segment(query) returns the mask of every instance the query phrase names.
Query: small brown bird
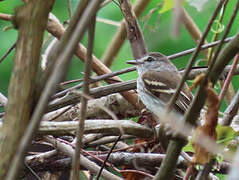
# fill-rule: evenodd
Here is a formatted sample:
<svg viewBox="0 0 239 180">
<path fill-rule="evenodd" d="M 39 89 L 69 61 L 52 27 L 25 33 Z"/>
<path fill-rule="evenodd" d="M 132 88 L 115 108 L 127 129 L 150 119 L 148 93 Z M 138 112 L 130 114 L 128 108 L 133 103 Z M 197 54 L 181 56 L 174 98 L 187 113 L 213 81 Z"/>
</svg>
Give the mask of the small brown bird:
<svg viewBox="0 0 239 180">
<path fill-rule="evenodd" d="M 128 64 L 136 65 L 139 76 L 137 80 L 137 91 L 139 95 L 141 100 L 148 110 L 152 112 L 161 120 L 162 113 L 165 113 L 165 107 L 174 93 L 176 92 L 176 89 L 181 80 L 181 76 L 174 64 L 170 62 L 168 58 L 162 54 L 157 52 L 153 52 L 140 59 L 135 60 L 127 61 Z M 187 109 L 193 97 L 187 85 L 185 84 L 170 114 L 175 116 L 177 116 L 173 118 L 182 118 L 184 113 Z"/>
</svg>

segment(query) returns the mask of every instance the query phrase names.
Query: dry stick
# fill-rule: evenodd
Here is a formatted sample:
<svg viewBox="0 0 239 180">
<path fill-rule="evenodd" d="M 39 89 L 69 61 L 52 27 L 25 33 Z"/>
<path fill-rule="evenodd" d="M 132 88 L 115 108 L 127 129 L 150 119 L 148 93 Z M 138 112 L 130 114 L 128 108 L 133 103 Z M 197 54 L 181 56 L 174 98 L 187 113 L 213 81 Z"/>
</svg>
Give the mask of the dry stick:
<svg viewBox="0 0 239 180">
<path fill-rule="evenodd" d="M 229 105 L 226 109 L 224 113 L 223 119 L 221 120 L 220 124 L 226 126 L 230 125 L 234 116 L 236 115 L 239 107 L 239 92 L 238 90 L 236 94 Z M 229 74 L 227 76 L 227 80 L 226 80 L 224 85 L 225 87 L 227 83 L 231 81 L 231 77 L 234 71 L 239 59 L 239 55 L 237 54 L 235 57 L 232 67 L 230 70 Z M 219 97 L 220 101 L 220 105 L 221 104 L 223 96 L 223 92 L 226 91 L 226 87 L 224 88 L 223 86 L 223 89 Z"/>
<path fill-rule="evenodd" d="M 119 83 L 115 83 L 110 85 L 108 85 L 101 87 L 94 88 L 90 90 L 90 94 L 92 97 L 92 94 L 94 98 L 98 98 L 104 96 L 114 93 L 119 92 L 121 93 L 126 91 L 131 90 L 136 88 L 136 84 L 131 82 L 135 82 L 135 80 L 130 80 L 132 81 L 127 81 Z M 70 93 L 68 94 L 64 97 L 56 100 L 49 104 L 48 108 L 47 109 L 48 112 L 59 108 L 68 105 L 75 104 L 79 102 L 80 102 L 80 98 L 82 95 L 82 93 L 77 91 L 76 92 Z"/>
<path fill-rule="evenodd" d="M 80 39 L 81 39 L 86 28 L 89 23 L 89 19 L 93 16 L 92 13 L 96 11 L 100 2 L 101 1 L 91 1 L 88 6 L 85 10 L 83 15 L 81 16 L 81 13 L 76 11 L 72 21 L 73 22 L 68 28 L 68 30 L 62 38 L 61 40 L 62 44 L 60 44 L 62 49 L 61 49 L 56 66 L 53 71 L 52 75 L 47 83 L 36 107 L 32 115 L 30 123 L 20 143 L 18 151 L 17 156 L 14 157 L 13 163 L 14 169 L 8 177 L 7 180 L 15 179 L 17 171 L 19 166 L 22 161 L 27 145 L 31 140 L 33 135 L 36 130 L 45 111 L 46 106 L 50 97 L 55 90 L 56 86 L 63 78 L 69 64 L 74 52 L 74 50 Z M 78 23 L 77 20 L 80 16 L 81 19 Z"/>
<path fill-rule="evenodd" d="M 16 41 L 9 49 L 0 59 L 0 63 L 7 57 L 16 46 Z"/>
<path fill-rule="evenodd" d="M 107 50 L 104 53 L 102 57 L 102 62 L 108 67 L 110 67 L 121 48 L 127 36 L 127 34 L 125 24 L 125 20 L 123 20 L 120 26 L 112 39 L 112 40 L 108 46 Z M 133 7 L 133 11 L 135 12 L 136 17 L 139 17 L 144 10 L 147 6 L 150 1 L 151 0 L 138 0 L 140 1 L 136 1 Z"/>
<path fill-rule="evenodd" d="M 237 54 L 234 59 L 231 70 L 229 72 L 225 81 L 224 80 L 224 84 L 221 90 L 221 92 L 219 96 L 219 104 L 218 102 L 219 108 L 221 104 L 226 93 L 229 86 L 231 82 L 232 77 L 238 63 L 239 59 L 239 54 Z"/>
<path fill-rule="evenodd" d="M 82 140 L 84 132 L 84 129 L 86 114 L 87 103 L 88 99 L 83 96 L 82 95 L 81 103 L 80 120 L 78 129 L 76 135 L 76 142 L 75 155 L 73 159 L 72 164 L 71 180 L 77 180 L 79 177 L 80 165 L 79 167 L 80 157 L 80 150 L 82 146 Z M 96 15 L 94 15 L 91 22 L 90 23 L 88 33 L 88 45 L 87 56 L 85 64 L 85 72 L 83 89 L 83 93 L 87 95 L 89 94 L 89 84 L 90 78 L 89 80 L 92 63 L 92 57 L 94 44 L 95 28 Z"/>
<path fill-rule="evenodd" d="M 138 59 L 144 56 L 148 53 L 146 45 L 141 31 L 139 27 L 135 13 L 133 11 L 129 0 L 118 0 L 120 5 L 120 7 L 126 23 L 127 35 L 130 42 L 131 47 L 133 55 L 135 59 Z"/>
<path fill-rule="evenodd" d="M 125 69 L 110 73 L 95 77 L 91 78 L 90 79 L 90 83 L 94 83 L 99 81 L 102 80 L 108 79 L 115 76 L 125 73 L 130 72 L 135 70 L 135 67 L 133 67 Z M 66 94 L 68 92 L 75 89 L 80 88 L 84 85 L 82 83 L 77 85 L 64 90 L 54 95 L 53 98 L 56 98 Z"/>
<path fill-rule="evenodd" d="M 107 137 L 102 137 L 98 139 L 94 140 L 90 142 L 88 142 L 85 144 L 83 144 L 87 147 L 95 147 L 97 146 L 106 144 L 115 142 L 118 138 L 117 136 L 105 136 Z M 123 135 L 121 138 L 121 140 L 131 139 L 136 138 L 136 136 L 130 135 Z"/>
<path fill-rule="evenodd" d="M 52 117 L 48 117 L 50 118 L 45 119 L 43 115 L 43 120 L 50 121 L 52 121 L 58 118 L 65 113 L 70 110 L 73 106 L 69 106 L 69 107 L 64 108 L 66 109 L 60 110 L 58 110 L 62 112 L 60 112 L 54 116 Z"/>
<path fill-rule="evenodd" d="M 96 133 L 104 133 L 119 136 L 121 133 L 123 129 L 124 134 L 132 135 L 143 138 L 150 138 L 154 135 L 154 131 L 151 129 L 145 126 L 143 126 L 133 121 L 126 120 L 122 120 L 102 119 L 95 119 L 91 120 L 86 120 L 85 125 L 85 134 Z M 53 122 L 49 122 L 45 121 L 40 124 L 39 130 L 36 135 L 50 135 L 48 134 L 59 136 L 72 134 L 72 132 L 76 131 L 78 126 L 79 126 L 79 122 L 75 121 Z M 1 124 L 0 122 L 0 126 L 1 128 Z"/>
<path fill-rule="evenodd" d="M 96 180 L 100 180 L 99 179 L 104 168 L 106 164 L 106 163 L 108 160 L 110 156 L 110 155 L 114 149 L 119 140 L 120 140 L 121 136 L 122 135 L 118 136 L 117 140 L 116 140 L 111 148 L 104 161 L 98 174 L 96 178 Z"/>
<path fill-rule="evenodd" d="M 61 151 L 73 159 L 74 151 L 70 145 L 63 143 L 58 140 L 55 139 L 51 137 L 46 137 L 45 139 L 53 145 L 53 146 Z M 87 169 L 91 172 L 95 174 L 97 174 L 99 172 L 100 168 L 99 166 L 82 155 L 81 156 L 81 166 L 82 166 Z M 122 180 L 121 178 L 109 172 L 110 171 L 103 170 L 102 175 L 103 178 L 109 180 L 113 180 L 111 179 L 118 180 Z"/>
<path fill-rule="evenodd" d="M 167 150 L 167 154 L 165 159 L 163 161 L 159 171 L 157 173 L 154 178 L 154 180 L 159 180 L 170 179 L 173 175 L 173 171 L 175 167 L 175 163 L 177 160 L 182 148 L 184 145 L 184 140 L 180 139 L 178 140 L 170 140 Z M 185 82 L 186 78 L 189 73 L 196 58 L 203 44 L 212 24 L 217 15 L 221 8 L 224 2 L 224 0 L 220 0 L 218 4 L 207 26 L 205 31 L 202 36 L 191 58 L 190 59 L 186 69 L 180 83 L 177 88 L 177 90 L 173 96 L 170 101 L 167 109 L 170 110 L 175 102 Z"/>
<path fill-rule="evenodd" d="M 32 102 L 33 93 L 36 87 L 35 86 L 36 74 L 39 62 L 41 49 L 43 38 L 43 33 L 46 26 L 47 19 L 49 12 L 54 4 L 54 0 L 45 2 L 37 0 L 28 3 L 24 6 L 20 6 L 16 11 L 14 18 L 15 25 L 18 27 L 18 33 L 17 48 L 15 53 L 14 62 L 14 66 L 8 90 L 8 94 L 9 96 L 5 114 L 3 128 L 1 129 L 1 133 L 0 154 L 1 158 L 0 165 L 0 179 L 5 179 L 7 174 L 13 171 L 11 164 L 18 147 L 20 140 L 24 134 L 30 120 L 30 116 L 33 107 Z"/>
<path fill-rule="evenodd" d="M 237 91 L 237 92 L 230 104 L 226 109 L 224 112 L 224 114 L 223 118 L 220 123 L 221 125 L 225 126 L 229 126 L 231 123 L 235 115 L 237 114 L 239 106 L 239 91 Z"/>
</svg>

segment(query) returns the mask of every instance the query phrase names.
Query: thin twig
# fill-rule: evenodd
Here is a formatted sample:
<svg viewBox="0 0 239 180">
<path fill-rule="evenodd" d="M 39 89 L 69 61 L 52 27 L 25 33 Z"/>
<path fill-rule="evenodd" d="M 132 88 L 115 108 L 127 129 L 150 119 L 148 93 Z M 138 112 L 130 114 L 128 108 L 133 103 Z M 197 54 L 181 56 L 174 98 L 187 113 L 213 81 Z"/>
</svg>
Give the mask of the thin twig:
<svg viewBox="0 0 239 180">
<path fill-rule="evenodd" d="M 9 55 L 16 46 L 16 41 L 9 49 L 0 59 L 0 63 Z"/>
<path fill-rule="evenodd" d="M 25 161 L 24 164 L 27 169 L 28 169 L 37 180 L 41 180 L 41 179 L 37 174 L 34 170 L 33 172 L 33 169 L 30 167 L 28 165 Z"/>
<path fill-rule="evenodd" d="M 224 113 L 223 119 L 221 120 L 220 124 L 225 126 L 229 126 L 231 123 L 235 115 L 237 114 L 239 106 L 239 91 L 237 91 L 237 92 L 230 104 L 226 109 Z"/>
<path fill-rule="evenodd" d="M 131 67 L 131 68 L 124 69 L 114 72 L 110 73 L 95 77 L 90 78 L 90 83 L 94 83 L 99 81 L 102 80 L 108 79 L 115 76 L 125 73 L 130 72 L 135 70 L 135 67 Z M 64 95 L 71 90 L 75 89 L 80 88 L 84 85 L 82 83 L 77 85 L 76 85 L 70 88 L 64 90 L 54 95 L 53 98 L 56 98 L 61 96 Z"/>
<path fill-rule="evenodd" d="M 79 175 L 80 168 L 79 164 L 80 160 L 80 153 L 82 145 L 82 138 L 83 138 L 85 122 L 86 114 L 87 103 L 88 99 L 83 96 L 82 95 L 81 105 L 80 120 L 78 129 L 76 135 L 76 143 L 75 154 L 72 163 L 72 169 L 71 180 L 75 179 L 76 180 L 78 179 Z M 91 70 L 92 62 L 92 57 L 94 44 L 95 28 L 96 15 L 95 14 L 92 18 L 92 20 L 90 23 L 88 33 L 88 43 L 87 58 L 85 64 L 85 72 L 83 89 L 83 93 L 87 95 L 89 94 L 89 86 L 90 78 L 89 80 Z"/>
<path fill-rule="evenodd" d="M 120 140 L 121 136 L 122 135 L 118 136 L 117 140 L 115 142 L 111 148 L 108 154 L 107 155 L 107 156 L 104 161 L 98 174 L 96 178 L 96 180 L 100 180 L 99 179 L 104 168 L 106 163 L 108 160 L 110 156 L 110 155 L 114 149 L 119 140 Z"/>
<path fill-rule="evenodd" d="M 175 54 L 171 55 L 168 56 L 169 59 L 173 59 L 186 55 L 190 54 L 194 52 L 195 52 L 195 51 L 197 47 L 195 48 L 189 49 Z M 217 45 L 220 43 L 220 40 L 217 41 L 203 45 L 201 46 L 200 50 L 206 49 Z M 224 40 L 224 43 L 228 43 L 230 41 L 235 37 L 233 36 L 234 37 L 229 37 Z"/>
<path fill-rule="evenodd" d="M 229 72 L 225 81 L 224 80 L 224 84 L 221 90 L 221 92 L 219 96 L 219 101 L 218 105 L 220 106 L 223 100 L 225 94 L 228 88 L 232 78 L 234 72 L 238 63 L 239 59 L 239 54 L 237 54 L 234 59 L 231 70 Z"/>
</svg>

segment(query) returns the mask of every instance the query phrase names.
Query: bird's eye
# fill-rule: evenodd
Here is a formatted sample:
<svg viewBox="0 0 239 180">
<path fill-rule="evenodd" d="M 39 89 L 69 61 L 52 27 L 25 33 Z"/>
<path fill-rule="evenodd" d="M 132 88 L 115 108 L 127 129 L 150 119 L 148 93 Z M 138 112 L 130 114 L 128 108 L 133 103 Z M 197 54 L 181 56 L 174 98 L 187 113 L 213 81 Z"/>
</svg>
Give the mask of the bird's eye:
<svg viewBox="0 0 239 180">
<path fill-rule="evenodd" d="M 156 60 L 152 57 L 148 57 L 147 60 L 149 62 L 155 61 Z"/>
</svg>

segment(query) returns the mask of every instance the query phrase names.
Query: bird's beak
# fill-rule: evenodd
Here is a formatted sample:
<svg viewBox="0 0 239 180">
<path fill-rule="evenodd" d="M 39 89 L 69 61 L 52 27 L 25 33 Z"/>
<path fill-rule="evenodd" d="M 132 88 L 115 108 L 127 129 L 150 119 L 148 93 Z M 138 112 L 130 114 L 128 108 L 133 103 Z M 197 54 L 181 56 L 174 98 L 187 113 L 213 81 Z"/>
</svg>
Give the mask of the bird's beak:
<svg viewBox="0 0 239 180">
<path fill-rule="evenodd" d="M 143 64 L 143 61 L 139 60 L 129 60 L 125 62 L 128 64 L 137 65 Z"/>
</svg>

